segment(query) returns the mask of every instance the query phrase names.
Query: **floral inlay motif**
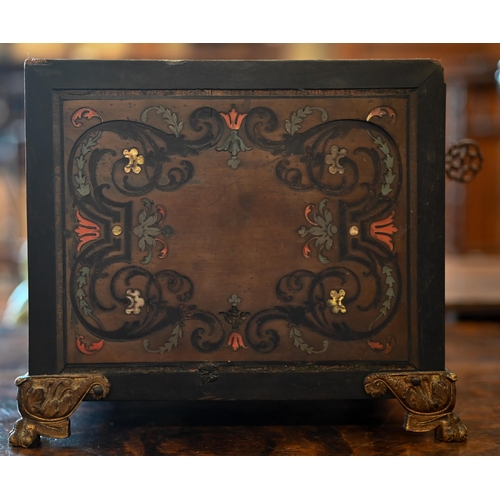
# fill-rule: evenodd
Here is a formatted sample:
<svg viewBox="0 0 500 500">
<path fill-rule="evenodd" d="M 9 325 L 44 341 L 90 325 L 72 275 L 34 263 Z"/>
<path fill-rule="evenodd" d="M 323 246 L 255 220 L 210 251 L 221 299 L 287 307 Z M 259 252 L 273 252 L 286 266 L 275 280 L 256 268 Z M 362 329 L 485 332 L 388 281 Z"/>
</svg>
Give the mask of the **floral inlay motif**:
<svg viewBox="0 0 500 500">
<path fill-rule="evenodd" d="M 313 214 L 313 221 L 309 216 L 315 204 L 310 204 L 305 208 L 304 215 L 306 219 L 313 227 L 309 228 L 303 226 L 298 230 L 298 234 L 303 238 L 311 236 L 304 245 L 302 250 L 304 257 L 309 258 L 311 257 L 310 243 L 315 240 L 315 247 L 318 248 L 318 258 L 321 263 L 327 264 L 331 261 L 322 254 L 323 249 L 331 250 L 333 243 L 333 236 L 337 233 L 338 229 L 333 223 L 332 213 L 326 207 L 328 199 L 323 199 L 320 203 L 318 209 L 318 213 Z"/>
<path fill-rule="evenodd" d="M 131 148 L 130 150 L 126 149 L 123 150 L 123 156 L 129 160 L 128 164 L 123 167 L 126 174 L 132 172 L 138 174 L 142 171 L 141 165 L 143 165 L 145 161 L 143 155 L 139 155 L 139 151 L 135 148 Z"/>
<path fill-rule="evenodd" d="M 130 303 L 129 306 L 125 310 L 125 314 L 132 314 L 136 315 L 140 314 L 142 308 L 145 304 L 144 298 L 140 297 L 141 293 L 140 290 L 134 290 L 128 289 L 126 292 L 126 296 Z"/>
<path fill-rule="evenodd" d="M 374 144 L 377 145 L 379 150 L 381 151 L 385 158 L 383 160 L 387 170 L 384 176 L 384 182 L 381 187 L 380 191 L 382 195 L 386 196 L 393 191 L 392 187 L 391 187 L 396 177 L 393 172 L 394 162 L 394 158 L 391 152 L 388 142 L 383 140 L 381 136 L 374 136 L 369 132 L 367 132 L 372 139 Z"/>
<path fill-rule="evenodd" d="M 388 336 L 386 339 L 386 344 L 384 344 L 378 341 L 372 341 L 368 340 L 367 343 L 370 348 L 375 351 L 381 352 L 383 354 L 389 354 L 394 348 L 396 344 L 396 339 L 392 336 Z"/>
<path fill-rule="evenodd" d="M 77 287 L 75 294 L 79 302 L 79 306 L 84 315 L 89 316 L 92 314 L 92 310 L 90 308 L 88 303 L 85 299 L 86 295 L 84 289 L 87 284 L 87 279 L 90 275 L 90 268 L 87 266 L 82 266 L 79 271 L 79 276 L 76 281 Z"/>
<path fill-rule="evenodd" d="M 145 350 L 151 353 L 163 354 L 165 351 L 170 353 L 173 349 L 178 347 L 179 342 L 183 335 L 183 331 L 180 324 L 176 324 L 173 329 L 171 333 L 172 333 L 168 340 L 164 344 L 159 346 L 158 348 L 154 350 L 149 348 L 149 340 L 147 339 L 144 340 L 143 343 Z"/>
<path fill-rule="evenodd" d="M 177 114 L 172 112 L 171 110 L 161 105 L 157 106 L 153 106 L 145 109 L 141 115 L 141 122 L 146 123 L 148 118 L 147 115 L 150 110 L 156 110 L 156 114 L 163 114 L 164 120 L 167 124 L 169 129 L 178 137 L 184 126 L 184 122 L 178 120 Z"/>
<path fill-rule="evenodd" d="M 360 342 L 368 355 L 394 353 L 395 340 L 383 333 L 407 299 L 402 283 L 408 264 L 394 251 L 400 241 L 395 235 L 406 211 L 407 201 L 398 199 L 407 186 L 397 140 L 386 130 L 395 119 L 388 107 L 375 108 L 364 121 L 357 115 L 329 121 L 325 109 L 307 105 L 331 102 L 315 95 L 301 96 L 281 102 L 276 110 L 267 107 L 267 100 L 219 95 L 197 109 L 201 96 L 184 102 L 176 96 L 161 106 L 154 100 L 143 104 L 134 122 L 125 116 L 97 126 L 100 117 L 81 107 L 70 126 L 75 136 L 84 129 L 67 156 L 65 191 L 74 208 L 64 220 L 71 242 L 68 253 L 73 262 L 65 282 L 72 308 L 70 322 L 76 317 L 82 328 L 69 342 L 73 353 L 93 354 L 104 345 L 103 359 L 114 351 L 115 341 L 135 342 L 148 357 L 189 359 L 189 349 L 196 349 L 207 360 L 217 350 L 216 359 L 246 358 L 250 351 L 252 360 L 271 353 L 294 352 L 294 358 L 309 361 L 316 355 L 327 358 L 328 342 Z M 175 271 L 176 263 L 161 265 L 169 253 L 181 251 L 169 223 L 179 230 L 177 220 L 168 201 L 196 203 L 194 186 L 188 187 L 185 199 L 181 193 L 169 194 L 190 183 L 197 185 L 196 174 L 213 155 L 233 169 L 241 167 L 244 160 L 261 162 L 263 153 L 271 177 L 293 191 L 282 198 L 287 220 L 290 216 L 287 201 L 298 200 L 297 222 L 290 235 L 296 230 L 296 263 L 269 285 L 278 303 L 257 311 L 258 301 L 250 303 L 242 283 L 233 284 L 252 314 L 239 309 L 243 300 L 235 294 L 219 297 L 220 309 L 205 308 L 194 295 L 195 284 L 184 267 Z M 258 156 L 244 154 L 252 145 Z M 367 276 L 375 286 L 361 286 Z M 110 292 L 118 307 L 110 307 Z M 396 206 L 402 206 L 401 214 L 395 215 Z M 164 296 L 156 287 L 166 287 Z M 373 109 L 373 98 L 366 109 Z"/>
<path fill-rule="evenodd" d="M 233 331 L 230 335 L 228 339 L 228 341 L 226 345 L 227 347 L 231 347 L 234 351 L 238 350 L 241 347 L 245 349 L 248 349 L 248 347 L 244 345 L 244 342 L 241 334 Z"/>
<path fill-rule="evenodd" d="M 314 347 L 309 346 L 302 337 L 302 334 L 298 328 L 294 326 L 292 326 L 289 333 L 289 336 L 293 341 L 295 347 L 308 354 L 319 354 L 324 352 L 328 349 L 329 344 L 328 340 L 323 340 L 323 349 L 319 350 L 315 350 Z"/>
<path fill-rule="evenodd" d="M 83 342 L 86 338 L 82 335 L 76 337 L 76 344 L 79 351 L 84 354 L 88 355 L 92 355 L 101 350 L 105 342 L 103 338 L 99 341 L 92 341 L 87 347 L 87 344 Z"/>
<path fill-rule="evenodd" d="M 82 107 L 75 111 L 72 116 L 71 121 L 74 127 L 79 128 L 82 126 L 81 120 L 84 118 L 90 120 L 96 116 L 102 123 L 103 119 L 94 109 L 87 107 Z"/>
<path fill-rule="evenodd" d="M 79 269 L 78 273 L 78 277 L 76 279 L 76 285 L 75 296 L 80 310 L 84 316 L 93 318 L 96 324 L 101 328 L 102 328 L 101 322 L 99 320 L 94 314 L 92 309 L 90 305 L 87 301 L 87 295 L 85 289 L 88 283 L 87 280 L 90 279 L 90 266 L 84 265 Z"/>
<path fill-rule="evenodd" d="M 241 347 L 245 349 L 249 348 L 244 343 L 243 338 L 239 331 L 240 326 L 251 313 L 247 312 L 243 312 L 238 309 L 238 306 L 242 299 L 235 294 L 233 294 L 229 297 L 228 301 L 231 305 L 230 311 L 218 313 L 223 316 L 227 323 L 231 325 L 232 331 L 229 336 L 226 346 L 232 348 L 235 352 Z"/>
<path fill-rule="evenodd" d="M 246 146 L 238 133 L 243 121 L 247 114 L 237 112 L 234 106 L 228 113 L 220 112 L 220 113 L 229 129 L 231 130 L 230 134 L 221 146 L 216 148 L 217 151 L 229 151 L 231 154 L 231 159 L 226 163 L 233 169 L 237 169 L 241 161 L 237 156 L 239 152 L 251 151 L 252 147 Z"/>
<path fill-rule="evenodd" d="M 76 210 L 76 217 L 78 221 L 79 225 L 74 231 L 79 239 L 79 243 L 77 247 L 77 252 L 80 252 L 84 244 L 97 239 L 101 236 L 101 231 L 100 226 L 93 222 L 89 220 L 84 218 L 81 214 L 79 210 Z"/>
<path fill-rule="evenodd" d="M 220 116 L 221 115 L 225 121 L 228 127 L 232 130 L 238 131 L 242 125 L 243 119 L 248 115 L 245 113 L 238 113 L 233 105 L 233 107 L 228 113 L 220 112 Z"/>
<path fill-rule="evenodd" d="M 368 122 L 374 117 L 382 118 L 387 116 L 389 119 L 389 124 L 392 124 L 396 122 L 396 113 L 394 109 L 388 106 L 381 106 L 383 107 L 378 107 L 372 110 L 368 115 L 366 119 Z"/>
<path fill-rule="evenodd" d="M 334 144 L 330 150 L 330 154 L 325 156 L 325 163 L 330 166 L 328 169 L 330 174 L 345 174 L 345 167 L 341 165 L 340 160 L 344 158 L 347 154 L 347 150 L 344 148 L 340 148 Z"/>
<path fill-rule="evenodd" d="M 304 108 L 300 108 L 296 111 L 291 114 L 290 120 L 285 120 L 285 128 L 288 133 L 292 136 L 301 128 L 301 124 L 306 117 L 312 114 L 313 110 L 318 110 L 321 114 L 321 119 L 324 123 L 328 119 L 328 115 L 325 109 L 321 107 L 317 107 L 305 106 Z"/>
<path fill-rule="evenodd" d="M 330 291 L 330 298 L 327 302 L 327 304 L 331 309 L 332 314 L 345 313 L 347 312 L 346 307 L 341 303 L 345 297 L 346 293 L 344 289 L 340 289 L 339 291 L 333 290 Z"/>
<path fill-rule="evenodd" d="M 388 266 L 384 266 L 382 269 L 382 274 L 386 275 L 385 283 L 387 286 L 386 292 L 385 294 L 387 298 L 383 303 L 378 315 L 372 322 L 369 327 L 370 331 L 373 327 L 373 326 L 382 316 L 386 316 L 388 312 L 392 306 L 392 302 L 396 295 L 394 289 L 395 280 L 391 273 L 395 272 Z"/>
<path fill-rule="evenodd" d="M 387 171 L 384 177 L 384 182 L 381 188 L 381 194 L 386 196 L 393 190 L 391 186 L 395 178 L 395 174 L 393 172 L 394 162 L 394 158 L 387 143 L 389 142 L 383 140 L 381 136 L 376 136 L 376 137 L 369 132 L 367 132 L 379 149 L 385 156 L 384 161 Z M 367 116 L 366 121 L 369 122 L 374 117 L 382 118 L 387 116 L 389 119 L 388 123 L 392 124 L 396 122 L 396 113 L 394 109 L 388 106 L 382 106 L 374 109 Z"/>
<path fill-rule="evenodd" d="M 161 236 L 168 238 L 173 234 L 173 230 L 168 224 L 161 229 L 157 226 L 163 221 L 166 216 L 166 208 L 160 204 L 156 204 L 156 211 L 153 211 L 154 202 L 144 197 L 141 201 L 147 209 L 142 209 L 139 214 L 138 221 L 139 224 L 133 230 L 134 234 L 139 238 L 138 245 L 141 251 L 147 250 L 148 254 L 141 260 L 141 264 L 148 264 L 152 259 L 152 249 L 156 247 L 157 243 L 161 244 L 162 248 L 158 255 L 160 259 L 166 258 L 168 251 L 167 244 Z"/>
<path fill-rule="evenodd" d="M 370 235 L 386 244 L 392 252 L 394 246 L 392 240 L 392 235 L 399 230 L 394 226 L 393 220 L 395 212 L 393 210 L 392 213 L 386 218 L 380 221 L 374 222 L 370 225 Z"/>
<path fill-rule="evenodd" d="M 86 196 L 90 194 L 90 185 L 87 181 L 87 177 L 84 173 L 85 167 L 87 161 L 86 157 L 92 150 L 97 144 L 97 142 L 101 136 L 101 132 L 99 132 L 94 136 L 89 136 L 87 140 L 82 143 L 79 156 L 75 156 L 75 161 L 77 169 L 77 174 L 73 177 L 78 187 L 76 190 L 81 196 Z"/>
</svg>

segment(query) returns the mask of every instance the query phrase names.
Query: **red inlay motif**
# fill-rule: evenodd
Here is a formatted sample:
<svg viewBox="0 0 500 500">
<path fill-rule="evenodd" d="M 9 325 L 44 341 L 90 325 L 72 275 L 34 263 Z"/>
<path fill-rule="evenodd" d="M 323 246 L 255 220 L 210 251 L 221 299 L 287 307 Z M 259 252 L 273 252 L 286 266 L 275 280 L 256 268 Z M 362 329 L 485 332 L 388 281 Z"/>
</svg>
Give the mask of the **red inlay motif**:
<svg viewBox="0 0 500 500">
<path fill-rule="evenodd" d="M 393 349 L 396 343 L 394 337 L 390 336 L 388 337 L 387 338 L 387 342 L 385 345 L 380 342 L 376 341 L 367 341 L 369 347 L 373 350 L 382 352 L 382 354 L 386 354 L 390 353 Z"/>
<path fill-rule="evenodd" d="M 238 113 L 234 107 L 228 113 L 220 112 L 220 114 L 224 119 L 228 127 L 232 130 L 239 130 L 241 126 L 243 119 L 248 115 L 244 113 Z"/>
<path fill-rule="evenodd" d="M 101 231 L 100 226 L 91 221 L 86 219 L 81 215 L 79 209 L 76 212 L 76 217 L 79 223 L 78 227 L 74 231 L 77 235 L 80 241 L 77 248 L 77 252 L 80 252 L 83 245 L 100 237 Z"/>
<path fill-rule="evenodd" d="M 103 120 L 102 117 L 93 109 L 84 107 L 79 109 L 73 113 L 71 121 L 74 126 L 78 128 L 82 127 L 81 119 L 86 118 L 88 121 L 94 117 L 98 117 L 102 123 Z"/>
<path fill-rule="evenodd" d="M 248 349 L 248 347 L 244 345 L 243 339 L 240 333 L 236 332 L 232 332 L 229 337 L 228 341 L 226 345 L 236 351 L 241 347 L 245 349 Z"/>
<path fill-rule="evenodd" d="M 370 235 L 386 244 L 390 249 L 392 251 L 394 247 L 392 241 L 392 234 L 399 230 L 394 226 L 393 221 L 394 216 L 395 212 L 393 211 L 389 217 L 380 221 L 372 223 L 370 226 Z"/>
<path fill-rule="evenodd" d="M 105 341 L 102 338 L 100 341 L 92 342 L 88 347 L 83 341 L 85 337 L 81 335 L 76 338 L 76 343 L 78 350 L 84 354 L 89 355 L 95 354 L 97 352 L 102 349 Z"/>
<path fill-rule="evenodd" d="M 369 120 L 373 117 L 377 117 L 381 118 L 387 116 L 388 116 L 389 120 L 389 124 L 391 124 L 395 123 L 396 119 L 396 113 L 393 108 L 386 106 L 382 106 L 384 107 L 379 107 L 372 110 L 369 114 L 366 119 L 366 121 L 371 121 Z"/>
<path fill-rule="evenodd" d="M 162 244 L 163 247 L 162 248 L 158 255 L 159 258 L 162 259 L 166 257 L 168 252 L 168 248 L 166 242 L 159 238 L 155 238 L 155 240 Z"/>
</svg>

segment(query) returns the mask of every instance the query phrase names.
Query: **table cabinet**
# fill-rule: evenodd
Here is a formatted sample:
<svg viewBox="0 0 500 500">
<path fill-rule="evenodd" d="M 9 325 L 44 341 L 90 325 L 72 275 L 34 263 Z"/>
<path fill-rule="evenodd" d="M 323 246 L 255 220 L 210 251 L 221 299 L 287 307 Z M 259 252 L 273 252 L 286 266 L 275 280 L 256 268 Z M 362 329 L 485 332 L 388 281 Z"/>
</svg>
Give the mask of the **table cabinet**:
<svg viewBox="0 0 500 500">
<path fill-rule="evenodd" d="M 21 417 L 11 435 L 11 444 L 31 447 L 41 436 L 68 437 L 70 416 L 84 398 L 120 400 L 294 400 L 396 396 L 407 410 L 406 428 L 417 432 L 435 429 L 439 440 L 463 440 L 467 431 L 453 411 L 456 376 L 444 368 L 444 85 L 441 65 L 431 60 L 371 61 L 67 61 L 30 60 L 26 62 L 26 93 L 30 319 L 29 324 L 29 374 L 16 380 Z"/>
</svg>

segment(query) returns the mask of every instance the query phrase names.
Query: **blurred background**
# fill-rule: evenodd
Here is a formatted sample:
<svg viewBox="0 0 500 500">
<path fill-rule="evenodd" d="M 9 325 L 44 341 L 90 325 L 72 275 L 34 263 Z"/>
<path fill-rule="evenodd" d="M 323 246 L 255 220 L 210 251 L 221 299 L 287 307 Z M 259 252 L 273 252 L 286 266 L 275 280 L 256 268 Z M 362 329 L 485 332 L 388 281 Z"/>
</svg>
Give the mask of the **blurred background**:
<svg viewBox="0 0 500 500">
<path fill-rule="evenodd" d="M 440 60 L 444 68 L 447 87 L 447 116 L 446 145 L 467 137 L 478 142 L 484 157 L 483 169 L 471 183 L 446 182 L 446 300 L 449 320 L 470 316 L 500 319 L 500 93 L 495 74 L 500 56 L 500 44 L 490 43 L 401 43 L 397 44 L 371 43 L 344 44 L 338 43 L 245 43 L 229 44 L 207 43 L 104 43 L 2 43 L 0 47 L 0 316 L 6 325 L 26 321 L 26 259 L 25 255 L 26 225 L 24 159 L 23 84 L 23 61 L 27 58 L 100 59 L 369 59 L 430 58 Z"/>
</svg>

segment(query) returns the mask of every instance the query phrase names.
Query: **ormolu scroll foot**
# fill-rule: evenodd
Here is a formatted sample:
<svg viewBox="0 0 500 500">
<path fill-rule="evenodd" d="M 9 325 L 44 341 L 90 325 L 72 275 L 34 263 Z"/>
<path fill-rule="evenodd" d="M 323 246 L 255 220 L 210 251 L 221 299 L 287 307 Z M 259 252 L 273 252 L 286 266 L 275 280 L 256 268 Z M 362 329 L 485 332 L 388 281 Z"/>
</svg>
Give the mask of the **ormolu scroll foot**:
<svg viewBox="0 0 500 500">
<path fill-rule="evenodd" d="M 14 424 L 14 428 L 9 435 L 9 441 L 12 446 L 29 447 L 37 446 L 40 442 L 40 435 L 55 438 L 66 438 L 70 436 L 70 422 L 69 418 L 74 412 L 87 394 L 89 393 L 96 399 L 104 398 L 108 394 L 110 385 L 108 380 L 104 376 L 88 374 L 81 374 L 77 375 L 31 376 L 26 375 L 15 379 L 18 390 L 17 398 L 19 411 L 22 417 Z"/>
<path fill-rule="evenodd" d="M 447 442 L 462 441 L 466 439 L 467 429 L 456 414 L 452 412 L 455 405 L 456 395 L 455 383 L 457 376 L 449 371 L 441 371 L 437 372 L 397 372 L 387 373 L 383 372 L 372 374 L 366 377 L 364 383 L 365 391 L 373 397 L 380 397 L 389 390 L 398 400 L 406 411 L 404 426 L 406 430 L 416 432 L 425 432 L 434 429 L 436 439 Z"/>
</svg>

